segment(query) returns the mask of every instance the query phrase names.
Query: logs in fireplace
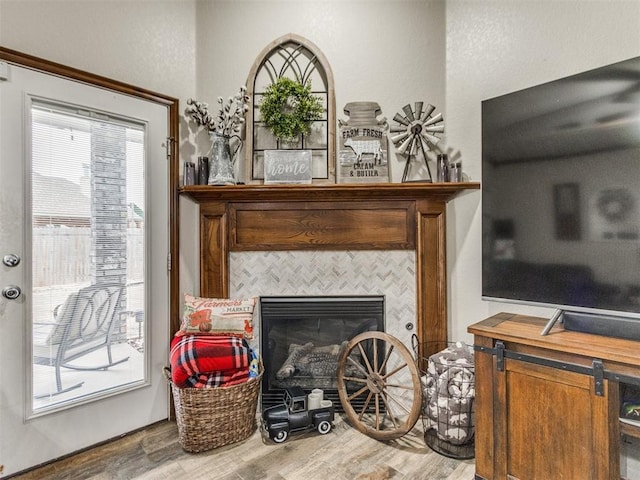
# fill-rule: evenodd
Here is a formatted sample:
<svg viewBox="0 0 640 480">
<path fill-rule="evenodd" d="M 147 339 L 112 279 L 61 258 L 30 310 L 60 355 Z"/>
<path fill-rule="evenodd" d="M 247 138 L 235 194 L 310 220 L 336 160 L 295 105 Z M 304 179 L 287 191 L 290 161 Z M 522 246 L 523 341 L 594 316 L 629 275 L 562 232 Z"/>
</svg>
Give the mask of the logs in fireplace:
<svg viewBox="0 0 640 480">
<path fill-rule="evenodd" d="M 384 296 L 289 296 L 285 297 L 260 297 L 261 326 L 260 331 L 261 352 L 265 369 L 262 381 L 262 409 L 282 402 L 284 389 L 291 386 L 300 386 L 307 393 L 316 388 L 322 389 L 326 398 L 332 400 L 340 412 L 341 407 L 337 390 L 337 371 L 339 357 L 347 342 L 357 335 L 366 331 L 384 331 L 385 315 Z"/>
</svg>

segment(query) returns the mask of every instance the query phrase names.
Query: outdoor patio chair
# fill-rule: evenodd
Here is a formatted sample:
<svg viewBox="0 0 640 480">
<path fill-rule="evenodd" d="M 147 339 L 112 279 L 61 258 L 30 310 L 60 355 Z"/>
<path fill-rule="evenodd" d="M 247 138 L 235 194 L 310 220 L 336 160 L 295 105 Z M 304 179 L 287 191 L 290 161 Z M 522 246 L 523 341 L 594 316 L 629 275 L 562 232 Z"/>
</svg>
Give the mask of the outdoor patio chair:
<svg viewBox="0 0 640 480">
<path fill-rule="evenodd" d="M 124 289 L 124 285 L 116 284 L 97 284 L 81 289 L 77 292 L 70 294 L 64 303 L 56 307 L 53 312 L 54 322 L 46 323 L 34 323 L 33 348 L 33 359 L 35 364 L 54 366 L 56 378 L 56 395 L 82 386 L 84 381 L 65 388 L 62 387 L 61 367 L 77 370 L 104 370 L 128 360 L 129 356 L 113 362 L 111 347 L 118 326 L 121 310 L 120 302 Z M 96 365 L 81 365 L 68 363 L 102 348 L 106 349 L 107 363 Z M 35 398 L 46 397 L 51 394 L 45 394 Z"/>
</svg>

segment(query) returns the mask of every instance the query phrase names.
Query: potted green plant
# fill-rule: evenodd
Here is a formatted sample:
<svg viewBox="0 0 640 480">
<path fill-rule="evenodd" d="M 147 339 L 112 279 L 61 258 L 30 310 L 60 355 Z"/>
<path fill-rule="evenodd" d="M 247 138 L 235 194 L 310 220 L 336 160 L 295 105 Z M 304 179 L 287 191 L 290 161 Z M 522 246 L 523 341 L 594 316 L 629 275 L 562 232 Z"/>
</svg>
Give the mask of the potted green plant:
<svg viewBox="0 0 640 480">
<path fill-rule="evenodd" d="M 311 93 L 311 86 L 310 81 L 303 85 L 300 81 L 281 76 L 265 90 L 259 108 L 262 120 L 276 138 L 285 141 L 291 141 L 297 139 L 300 135 L 309 133 L 311 122 L 320 119 L 325 109 L 322 104 L 321 99 Z"/>
</svg>

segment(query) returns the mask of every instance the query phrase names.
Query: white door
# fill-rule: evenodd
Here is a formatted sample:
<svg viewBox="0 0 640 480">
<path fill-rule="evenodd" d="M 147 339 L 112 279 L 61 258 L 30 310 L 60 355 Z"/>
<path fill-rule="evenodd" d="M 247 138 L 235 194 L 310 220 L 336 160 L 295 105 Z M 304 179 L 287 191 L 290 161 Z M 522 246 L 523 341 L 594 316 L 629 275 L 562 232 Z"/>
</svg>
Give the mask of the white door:
<svg viewBox="0 0 640 480">
<path fill-rule="evenodd" d="M 164 144 L 168 135 L 167 106 L 10 64 L 0 80 L 0 278 L 0 448 L 0 478 L 164 419 L 168 414 L 167 384 L 161 373 L 168 351 L 169 279 L 167 269 L 168 239 L 168 168 Z"/>
</svg>

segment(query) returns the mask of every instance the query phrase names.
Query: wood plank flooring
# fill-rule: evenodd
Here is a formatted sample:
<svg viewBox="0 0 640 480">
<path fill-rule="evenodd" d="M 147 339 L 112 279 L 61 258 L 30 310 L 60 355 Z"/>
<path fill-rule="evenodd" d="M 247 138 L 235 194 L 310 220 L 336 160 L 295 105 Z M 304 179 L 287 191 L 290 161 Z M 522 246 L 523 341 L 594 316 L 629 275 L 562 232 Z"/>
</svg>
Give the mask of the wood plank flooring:
<svg viewBox="0 0 640 480">
<path fill-rule="evenodd" d="M 23 480 L 132 480 L 188 479 L 193 480 L 400 480 L 472 480 L 474 476 L 474 460 L 452 460 L 433 452 L 424 442 L 420 420 L 413 431 L 398 440 L 384 443 L 363 435 L 349 425 L 342 417 L 337 415 L 333 430 L 324 437 L 314 432 L 291 437 L 285 443 L 277 445 L 263 440 L 258 430 L 245 441 L 232 445 L 197 454 L 184 453 L 177 440 L 177 425 L 173 422 L 161 422 L 96 448 L 92 449 L 12 478 Z"/>
</svg>

